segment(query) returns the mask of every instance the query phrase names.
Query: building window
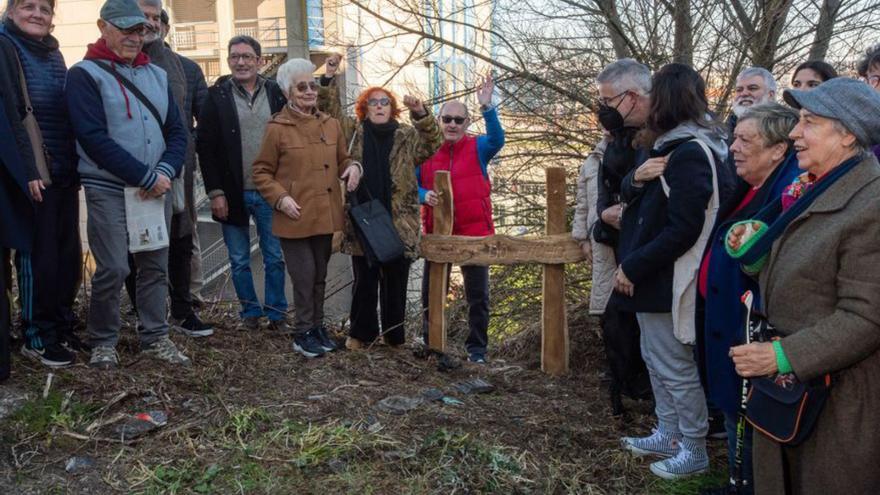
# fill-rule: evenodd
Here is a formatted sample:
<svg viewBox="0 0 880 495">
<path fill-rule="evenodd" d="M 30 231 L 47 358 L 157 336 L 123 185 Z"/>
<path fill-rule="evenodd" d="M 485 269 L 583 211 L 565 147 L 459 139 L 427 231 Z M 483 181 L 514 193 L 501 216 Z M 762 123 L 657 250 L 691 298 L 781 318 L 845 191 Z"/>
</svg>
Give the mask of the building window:
<svg viewBox="0 0 880 495">
<path fill-rule="evenodd" d="M 217 22 L 216 15 L 215 0 L 178 0 L 169 2 L 168 6 L 173 11 L 174 23 L 209 22 Z"/>
<path fill-rule="evenodd" d="M 308 42 L 310 47 L 317 47 L 324 46 L 325 42 L 324 35 L 324 23 L 323 0 L 306 0 L 306 9 L 308 32 Z"/>
</svg>

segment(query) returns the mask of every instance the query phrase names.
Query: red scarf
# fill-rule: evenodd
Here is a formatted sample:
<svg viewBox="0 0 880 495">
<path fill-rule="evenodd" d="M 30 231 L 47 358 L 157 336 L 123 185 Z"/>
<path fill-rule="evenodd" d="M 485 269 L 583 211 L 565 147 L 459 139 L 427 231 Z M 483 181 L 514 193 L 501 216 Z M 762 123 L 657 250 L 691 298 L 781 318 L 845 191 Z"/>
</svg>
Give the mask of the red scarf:
<svg viewBox="0 0 880 495">
<path fill-rule="evenodd" d="M 108 47 L 105 38 L 100 38 L 97 42 L 88 45 L 86 54 L 84 58 L 87 60 L 106 60 L 110 62 L 115 72 L 116 64 L 130 65 L 134 67 L 144 66 L 150 64 L 150 59 L 148 55 L 142 51 L 138 53 L 134 60 L 130 62 L 124 59 L 114 52 Z M 126 105 L 127 116 L 131 120 L 130 102 L 126 91 L 122 83 L 117 75 L 117 82 L 124 97 Z"/>
</svg>

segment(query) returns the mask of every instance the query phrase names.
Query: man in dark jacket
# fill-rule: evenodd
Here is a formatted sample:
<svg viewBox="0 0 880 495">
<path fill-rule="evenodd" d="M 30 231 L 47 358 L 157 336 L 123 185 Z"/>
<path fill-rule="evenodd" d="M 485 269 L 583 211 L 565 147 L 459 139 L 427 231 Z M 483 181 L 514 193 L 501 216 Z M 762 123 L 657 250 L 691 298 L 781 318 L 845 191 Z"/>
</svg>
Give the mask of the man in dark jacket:
<svg viewBox="0 0 880 495">
<path fill-rule="evenodd" d="M 171 301 L 171 327 L 191 337 L 205 337 L 213 334 L 213 328 L 200 320 L 193 307 L 190 290 L 191 274 L 191 260 L 193 256 L 193 233 L 195 229 L 194 203 L 192 181 L 195 156 L 193 140 L 191 134 L 187 144 L 186 160 L 180 176 L 174 180 L 173 193 L 174 199 L 174 212 L 171 225 L 169 253 L 169 293 Z M 147 19 L 148 32 L 145 37 L 144 52 L 150 56 L 153 63 L 164 69 L 168 75 L 168 81 L 181 112 L 181 117 L 188 130 L 192 128 L 192 103 L 195 97 L 191 94 L 181 58 L 170 49 L 164 42 L 165 31 L 162 25 L 162 0 L 139 0 L 139 7 Z"/>
<path fill-rule="evenodd" d="M 257 330 L 264 315 L 268 317 L 271 329 L 288 333 L 290 329 L 286 321 L 285 270 L 279 239 L 271 233 L 273 209 L 257 191 L 252 178 L 252 164 L 259 152 L 266 124 L 271 116 L 281 110 L 286 103 L 286 99 L 276 83 L 259 75 L 258 71 L 261 64 L 261 45 L 250 36 L 236 36 L 228 43 L 228 63 L 233 75 L 220 78 L 208 91 L 208 96 L 200 113 L 197 134 L 197 149 L 206 191 L 210 198 L 213 219 L 222 224 L 223 237 L 229 253 L 234 287 L 242 307 L 240 314 L 245 330 Z M 254 287 L 250 264 L 251 242 L 249 220 L 252 216 L 256 226 L 265 269 L 265 304 L 261 307 Z"/>
<path fill-rule="evenodd" d="M 645 151 L 636 147 L 633 142 L 637 132 L 645 123 L 650 103 L 649 97 L 651 72 L 648 67 L 632 59 L 622 59 L 608 65 L 597 77 L 599 100 L 598 119 L 610 137 L 598 174 L 598 199 L 596 207 L 600 217 L 592 227 L 592 235 L 596 241 L 615 248 L 615 255 L 619 261 L 618 242 L 622 209 L 621 194 L 621 182 L 625 176 L 647 158 Z M 605 309 L 601 319 L 604 346 L 611 373 L 610 394 L 613 415 L 623 414 L 622 393 L 634 398 L 646 398 L 651 396 L 647 370 L 641 356 L 639 341 L 640 333 L 635 313 L 621 310 L 612 297 Z"/>
</svg>

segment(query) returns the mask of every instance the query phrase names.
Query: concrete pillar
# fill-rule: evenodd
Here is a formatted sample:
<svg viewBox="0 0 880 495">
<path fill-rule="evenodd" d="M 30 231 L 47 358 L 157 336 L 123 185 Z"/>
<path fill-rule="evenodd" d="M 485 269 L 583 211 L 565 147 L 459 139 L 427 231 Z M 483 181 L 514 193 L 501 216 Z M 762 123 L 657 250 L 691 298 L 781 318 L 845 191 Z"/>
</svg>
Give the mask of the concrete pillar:
<svg viewBox="0 0 880 495">
<path fill-rule="evenodd" d="M 309 54 L 306 17 L 306 7 L 305 0 L 285 0 L 287 43 L 287 50 L 288 58 L 300 58 L 309 59 Z"/>
<path fill-rule="evenodd" d="M 229 40 L 235 36 L 235 25 L 234 21 L 235 17 L 233 0 L 216 0 L 216 14 L 218 30 L 218 47 L 220 74 L 225 75 L 231 73 L 227 61 L 227 45 Z"/>
</svg>

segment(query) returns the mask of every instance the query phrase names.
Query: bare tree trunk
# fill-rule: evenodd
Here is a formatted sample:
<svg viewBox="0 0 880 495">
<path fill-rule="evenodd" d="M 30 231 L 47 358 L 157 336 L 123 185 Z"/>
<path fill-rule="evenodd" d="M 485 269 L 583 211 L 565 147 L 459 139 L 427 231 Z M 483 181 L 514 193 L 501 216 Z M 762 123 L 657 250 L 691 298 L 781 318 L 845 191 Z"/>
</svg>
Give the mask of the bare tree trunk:
<svg viewBox="0 0 880 495">
<path fill-rule="evenodd" d="M 612 41 L 612 45 L 616 56 L 619 59 L 633 56 L 626 38 L 617 10 L 616 3 L 614 0 L 594 0 L 597 7 L 604 18 L 607 29 Z"/>
<path fill-rule="evenodd" d="M 693 32 L 692 19 L 690 5 L 690 0 L 675 0 L 672 13 L 674 21 L 674 36 L 673 61 L 689 65 L 693 65 Z"/>
<path fill-rule="evenodd" d="M 787 19 L 793 0 L 764 0 L 760 10 L 762 14 L 752 53 L 753 64 L 772 71 L 776 61 L 776 53 Z"/>
<path fill-rule="evenodd" d="M 823 0 L 822 6 L 820 10 L 820 16 L 816 28 L 815 36 L 811 46 L 808 58 L 810 60 L 821 60 L 825 58 L 829 47 L 830 39 L 833 33 L 835 23 L 842 4 L 842 0 Z"/>
</svg>

